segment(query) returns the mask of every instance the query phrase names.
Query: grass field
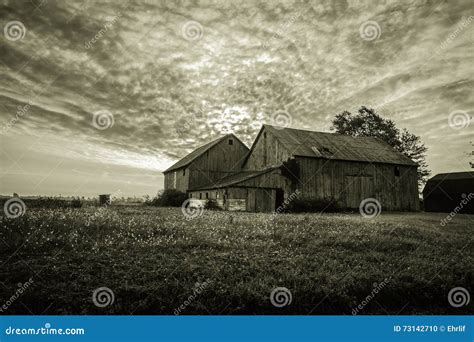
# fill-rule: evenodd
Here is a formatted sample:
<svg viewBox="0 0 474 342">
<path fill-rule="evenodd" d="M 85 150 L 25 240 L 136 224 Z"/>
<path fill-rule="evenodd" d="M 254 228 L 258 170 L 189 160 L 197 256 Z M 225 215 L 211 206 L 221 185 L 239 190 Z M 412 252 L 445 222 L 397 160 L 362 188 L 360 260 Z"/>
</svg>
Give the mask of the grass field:
<svg viewBox="0 0 474 342">
<path fill-rule="evenodd" d="M 448 293 L 452 287 L 464 287 L 473 295 L 474 251 L 473 244 L 474 216 L 458 215 L 444 228 L 439 223 L 447 214 L 419 213 L 385 213 L 374 219 L 366 219 L 357 214 L 282 214 L 274 216 L 267 214 L 215 212 L 205 211 L 201 217 L 186 221 L 179 208 L 127 207 L 112 207 L 105 209 L 92 208 L 68 209 L 30 209 L 21 217 L 14 219 L 1 218 L 0 243 L 0 304 L 9 302 L 6 314 L 173 314 L 180 305 L 179 314 L 351 314 L 356 306 L 363 304 L 359 314 L 438 314 L 442 313 L 459 314 L 473 313 L 473 303 L 456 309 L 448 303 Z M 281 308 L 273 306 L 269 299 L 271 291 L 277 287 L 287 287 L 292 295 L 291 304 Z M 108 287 L 114 292 L 114 303 L 105 307 L 97 307 L 92 300 L 93 291 L 100 287 Z M 12 301 L 20 283 L 24 284 L 31 278 L 33 283 Z M 379 291 L 368 299 L 375 286 L 379 286 Z"/>
</svg>

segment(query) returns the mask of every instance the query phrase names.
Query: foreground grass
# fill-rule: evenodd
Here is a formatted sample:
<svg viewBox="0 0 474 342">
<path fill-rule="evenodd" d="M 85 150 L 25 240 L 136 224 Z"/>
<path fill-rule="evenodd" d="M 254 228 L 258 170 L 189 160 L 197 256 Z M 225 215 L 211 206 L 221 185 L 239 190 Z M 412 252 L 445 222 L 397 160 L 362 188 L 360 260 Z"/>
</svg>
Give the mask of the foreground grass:
<svg viewBox="0 0 474 342">
<path fill-rule="evenodd" d="M 111 208 L 105 209 L 90 208 L 72 209 L 31 209 L 18 219 L 1 218 L 0 243 L 0 305 L 8 301 L 21 284 L 32 278 L 33 284 L 8 307 L 5 313 L 65 314 L 171 314 L 194 293 L 194 289 L 204 283 L 206 287 L 181 310 L 181 314 L 211 313 L 216 314 L 348 314 L 372 292 L 374 285 L 386 281 L 386 285 L 360 310 L 360 314 L 434 313 L 465 314 L 474 312 L 472 303 L 459 309 L 450 306 L 446 297 L 452 287 L 465 287 L 473 295 L 473 216 L 458 215 L 443 228 L 439 221 L 447 214 L 417 213 L 388 213 L 371 220 L 355 214 L 324 214 L 278 215 L 246 213 L 208 212 L 192 220 L 186 220 L 179 209 L 142 207 Z M 292 304 L 277 309 L 269 301 L 270 292 L 276 287 L 287 287 L 292 293 Z M 94 289 L 104 286 L 113 290 L 115 297 L 113 304 L 103 308 L 96 307 L 91 300 Z"/>
</svg>

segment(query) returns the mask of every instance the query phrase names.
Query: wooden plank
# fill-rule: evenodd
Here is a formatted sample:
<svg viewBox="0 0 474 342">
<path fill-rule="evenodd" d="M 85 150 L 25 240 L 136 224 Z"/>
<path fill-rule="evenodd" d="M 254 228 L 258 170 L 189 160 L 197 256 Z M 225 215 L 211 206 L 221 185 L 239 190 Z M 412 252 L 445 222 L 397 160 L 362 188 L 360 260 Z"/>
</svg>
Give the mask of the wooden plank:
<svg viewBox="0 0 474 342">
<path fill-rule="evenodd" d="M 251 212 L 255 212 L 256 210 L 256 189 L 249 188 L 248 190 L 247 188 L 247 210 Z"/>
</svg>

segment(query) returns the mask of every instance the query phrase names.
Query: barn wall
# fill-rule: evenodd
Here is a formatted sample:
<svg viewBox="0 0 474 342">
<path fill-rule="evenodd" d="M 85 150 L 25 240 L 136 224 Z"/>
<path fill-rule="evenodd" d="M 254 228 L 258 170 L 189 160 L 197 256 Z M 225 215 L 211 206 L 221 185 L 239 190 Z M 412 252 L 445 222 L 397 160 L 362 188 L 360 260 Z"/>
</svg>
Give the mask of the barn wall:
<svg viewBox="0 0 474 342">
<path fill-rule="evenodd" d="M 184 192 L 188 189 L 189 179 L 190 174 L 189 169 L 190 168 L 182 168 L 169 172 L 165 173 L 164 188 L 166 190 L 171 189 L 175 189 Z M 183 174 L 183 169 L 185 172 L 184 176 Z"/>
<path fill-rule="evenodd" d="M 277 140 L 271 132 L 264 128 L 259 134 L 255 143 L 251 154 L 248 158 L 243 166 L 243 170 L 261 170 L 273 166 L 277 166 L 291 158 L 290 151 L 281 144 L 279 140 Z"/>
<path fill-rule="evenodd" d="M 240 171 L 241 164 L 248 151 L 248 148 L 235 138 L 230 137 L 220 142 L 194 161 L 189 165 L 190 170 L 189 189 L 198 188 Z M 229 139 L 233 139 L 233 144 L 229 145 Z"/>
<path fill-rule="evenodd" d="M 384 210 L 394 210 L 413 211 L 418 210 L 418 192 L 416 167 L 398 165 L 400 176 L 395 176 L 395 165 L 387 164 L 374 164 L 359 162 L 330 160 L 322 159 L 297 157 L 300 168 L 300 182 L 298 186 L 303 196 L 308 196 L 318 198 L 334 198 L 339 205 L 344 208 L 357 208 L 359 203 L 365 198 L 372 197 L 379 200 Z"/>
<path fill-rule="evenodd" d="M 223 198 L 224 191 L 221 189 L 211 189 L 211 190 L 191 191 L 188 192 L 188 197 L 196 199 L 200 199 L 204 200 L 209 199 L 213 199 L 218 200 Z"/>
<path fill-rule="evenodd" d="M 207 193 L 209 199 L 215 199 L 217 204 L 222 208 L 226 210 L 233 211 L 267 212 L 275 211 L 276 189 L 270 189 L 246 187 L 231 187 L 223 189 L 217 189 L 198 191 L 189 191 L 189 197 L 196 199 L 205 199 Z"/>
</svg>

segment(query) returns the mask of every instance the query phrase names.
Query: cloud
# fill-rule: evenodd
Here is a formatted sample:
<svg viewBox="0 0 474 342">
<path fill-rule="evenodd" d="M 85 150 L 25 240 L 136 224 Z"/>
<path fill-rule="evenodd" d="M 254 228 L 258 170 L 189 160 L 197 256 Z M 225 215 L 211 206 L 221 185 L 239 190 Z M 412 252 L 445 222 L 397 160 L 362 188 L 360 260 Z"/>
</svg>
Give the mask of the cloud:
<svg viewBox="0 0 474 342">
<path fill-rule="evenodd" d="M 120 3 L 104 2 L 28 2 L 6 1 L 0 8 L 0 21 L 3 25 L 13 20 L 20 20 L 26 28 L 25 38 L 12 42 L 3 37 L 0 46 L 0 125 L 5 126 L 17 116 L 18 107 L 30 103 L 32 108 L 7 131 L 9 139 L 26 134 L 41 135 L 44 142 L 63 140 L 53 155 L 69 153 L 61 145 L 68 146 L 78 160 L 95 158 L 115 164 L 162 169 L 191 150 L 230 130 L 250 145 L 262 122 L 269 122 L 273 113 L 283 110 L 291 114 L 293 126 L 317 130 L 329 130 L 331 117 L 343 110 L 356 110 L 359 105 L 380 106 L 382 114 L 426 139 L 430 152 L 427 159 L 434 171 L 458 170 L 463 162 L 468 166 L 465 150 L 460 149 L 473 138 L 465 131 L 453 131 L 447 125 L 447 116 L 454 110 L 473 111 L 472 75 L 472 21 L 460 30 L 460 25 L 471 16 L 470 1 L 422 3 L 386 2 L 376 5 L 369 1 L 244 3 L 239 6 L 225 2 L 185 3 L 138 1 Z M 102 132 L 91 125 L 94 112 L 106 110 L 114 115 L 114 125 Z M 359 28 L 366 21 L 374 21 L 380 26 L 379 39 L 368 41 L 361 38 Z M 200 39 L 190 40 L 183 36 L 183 25 L 196 20 L 202 27 Z M 434 156 L 444 151 L 460 161 L 450 166 Z M 432 137 L 449 136 L 455 148 Z M 441 44 L 455 33 L 449 44 Z M 153 162 L 137 162 L 142 157 Z M 99 151 L 94 158 L 90 150 Z"/>
</svg>

